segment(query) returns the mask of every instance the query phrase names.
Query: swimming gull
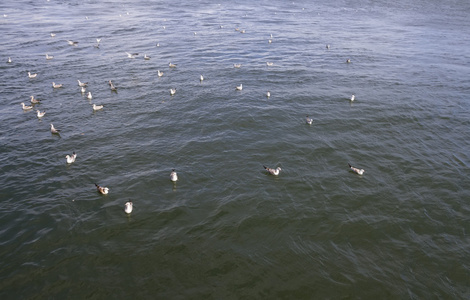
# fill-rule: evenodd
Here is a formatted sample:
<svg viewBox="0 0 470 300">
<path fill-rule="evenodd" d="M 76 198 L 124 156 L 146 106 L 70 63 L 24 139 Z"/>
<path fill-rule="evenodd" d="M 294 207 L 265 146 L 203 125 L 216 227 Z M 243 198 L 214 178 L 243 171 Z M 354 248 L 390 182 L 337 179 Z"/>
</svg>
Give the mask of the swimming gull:
<svg viewBox="0 0 470 300">
<path fill-rule="evenodd" d="M 306 118 L 306 123 L 310 125 L 313 123 L 313 119 L 311 118 L 307 115 Z"/>
<path fill-rule="evenodd" d="M 36 104 L 40 103 L 40 100 L 34 97 L 35 96 L 30 96 L 31 100 L 29 101 L 33 104 Z"/>
<path fill-rule="evenodd" d="M 54 88 L 60 88 L 64 85 L 60 84 L 56 84 L 55 82 L 52 82 L 53 89 Z"/>
<path fill-rule="evenodd" d="M 348 163 L 349 168 L 354 172 L 360 175 L 364 175 L 362 174 L 366 171 L 364 169 L 360 169 L 352 166 Z"/>
<path fill-rule="evenodd" d="M 100 193 L 105 195 L 108 194 L 109 190 L 109 188 L 105 187 L 103 187 L 95 183 L 95 187 L 96 186 L 98 192 L 100 192 Z"/>
<path fill-rule="evenodd" d="M 75 160 L 77 156 L 78 155 L 74 152 L 73 151 L 72 155 L 66 155 L 66 157 L 65 157 L 68 164 L 70 164 L 74 162 L 75 162 Z"/>
<path fill-rule="evenodd" d="M 103 105 L 99 105 L 93 104 L 93 109 L 94 111 L 101 110 L 104 106 Z"/>
<path fill-rule="evenodd" d="M 22 104 L 22 109 L 25 110 L 30 110 L 34 107 L 33 106 L 29 106 L 25 105 L 22 101 L 21 106 Z"/>
<path fill-rule="evenodd" d="M 355 96 L 353 93 L 350 98 L 350 101 L 354 101 L 355 100 Z"/>
<path fill-rule="evenodd" d="M 275 175 L 275 176 L 279 175 L 279 174 L 281 170 L 281 168 L 279 167 L 275 168 L 275 169 L 264 166 L 263 166 L 271 175 Z"/>
<path fill-rule="evenodd" d="M 84 87 L 88 85 L 88 82 L 83 83 L 79 80 L 76 81 L 78 81 L 78 85 L 81 87 Z"/>
<path fill-rule="evenodd" d="M 28 76 L 29 78 L 33 78 L 37 77 L 38 74 L 37 73 L 33 74 L 32 74 L 29 72 L 28 71 Z"/>
<path fill-rule="evenodd" d="M 130 201 L 129 201 L 125 203 L 125 207 L 124 211 L 128 214 L 130 214 L 132 212 L 133 208 L 133 203 Z"/>
<path fill-rule="evenodd" d="M 236 90 L 240 90 L 240 92 L 243 88 L 242 84 L 238 85 L 240 86 L 236 86 Z"/>
<path fill-rule="evenodd" d="M 170 90 L 170 95 L 172 95 L 173 96 L 176 92 L 176 88 L 173 89 L 172 87 Z"/>
<path fill-rule="evenodd" d="M 172 169 L 172 172 L 170 174 L 170 179 L 172 182 L 176 182 L 178 179 L 177 173 L 176 173 L 175 169 Z"/>
<path fill-rule="evenodd" d="M 90 101 L 92 99 L 92 95 L 91 92 L 88 92 L 87 97 Z"/>
<path fill-rule="evenodd" d="M 55 134 L 59 134 L 59 133 L 61 130 L 55 128 L 53 124 L 52 123 L 50 124 L 51 128 L 50 131 L 51 129 L 51 133 Z"/>
<path fill-rule="evenodd" d="M 38 118 L 42 118 L 46 113 L 45 111 L 41 112 L 38 110 L 37 111 L 37 116 Z"/>
<path fill-rule="evenodd" d="M 49 60 L 53 59 L 55 57 L 53 56 L 49 56 L 46 52 L 46 59 Z"/>
</svg>

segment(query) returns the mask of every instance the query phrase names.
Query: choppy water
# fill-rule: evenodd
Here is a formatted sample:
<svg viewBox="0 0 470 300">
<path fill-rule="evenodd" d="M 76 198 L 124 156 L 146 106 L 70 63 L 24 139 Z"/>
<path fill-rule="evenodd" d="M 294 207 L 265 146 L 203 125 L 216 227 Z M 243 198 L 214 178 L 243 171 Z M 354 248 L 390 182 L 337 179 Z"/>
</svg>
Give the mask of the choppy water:
<svg viewBox="0 0 470 300">
<path fill-rule="evenodd" d="M 470 298 L 470 195 L 469 114 L 470 4 L 464 1 L 323 1 L 179 1 L 50 1 L 9 1 L 0 3 L 1 52 L 0 75 L 0 186 L 0 295 L 2 299 L 128 298 L 175 299 L 466 299 Z M 22 112 L 20 102 L 28 103 L 31 94 L 43 101 L 34 108 L 47 111 L 45 117 L 38 120 L 35 111 Z M 76 80 L 87 82 L 94 99 L 90 100 L 80 93 Z M 283 168 L 278 177 L 267 175 L 262 165 Z M 123 212 L 124 203 L 131 199 L 136 207 L 129 217 Z M 111 188 L 106 197 L 97 193 L 94 182 Z M 366 170 L 362 177 L 349 171 L 348 162 Z M 168 179 L 172 167 L 177 169 L 180 179 L 175 185 Z M 76 150 L 77 162 L 67 165 L 64 157 Z M 60 136 L 50 134 L 49 123 L 62 130 Z M 103 111 L 92 112 L 91 103 L 104 104 Z M 106 82 L 112 79 L 119 91 L 111 92 Z M 304 124 L 307 113 L 314 118 L 314 125 Z M 140 52 L 136 59 L 128 59 L 125 52 Z M 62 89 L 52 89 L 51 82 L 65 84 Z M 66 39 L 80 42 L 77 47 L 67 45 Z M 27 78 L 27 71 L 40 74 L 34 79 Z M 168 89 L 177 87 L 177 94 L 171 97 Z M 100 48 L 92 47 L 101 38 Z M 157 69 L 165 73 L 158 79 Z M 242 92 L 234 89 L 243 83 Z M 348 101 L 354 92 L 356 101 Z M 55 57 L 46 61 L 45 54 Z"/>
</svg>

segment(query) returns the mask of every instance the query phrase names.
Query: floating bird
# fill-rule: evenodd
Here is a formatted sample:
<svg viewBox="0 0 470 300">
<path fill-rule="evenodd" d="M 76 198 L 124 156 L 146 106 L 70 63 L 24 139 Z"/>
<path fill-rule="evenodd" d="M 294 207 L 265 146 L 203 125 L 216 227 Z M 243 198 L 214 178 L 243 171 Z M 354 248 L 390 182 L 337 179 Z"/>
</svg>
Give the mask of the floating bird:
<svg viewBox="0 0 470 300">
<path fill-rule="evenodd" d="M 72 46 L 78 46 L 76 45 L 80 42 L 73 41 L 71 40 L 67 40 L 68 44 Z"/>
<path fill-rule="evenodd" d="M 28 76 L 29 78 L 33 78 L 37 77 L 38 74 L 37 73 L 33 74 L 32 74 L 29 72 L 28 71 Z"/>
<path fill-rule="evenodd" d="M 55 134 L 59 134 L 61 130 L 56 129 L 52 123 L 50 124 L 51 128 L 50 131 L 51 129 L 51 133 Z"/>
<path fill-rule="evenodd" d="M 350 101 L 354 101 L 355 100 L 355 96 L 353 93 L 350 98 Z"/>
<path fill-rule="evenodd" d="M 270 39 L 268 39 L 268 43 L 271 44 L 272 42 L 272 40 Z"/>
<path fill-rule="evenodd" d="M 75 160 L 77 156 L 78 155 L 74 152 L 73 151 L 72 155 L 66 155 L 66 157 L 65 157 L 68 164 L 70 164 L 74 162 L 75 162 Z"/>
<path fill-rule="evenodd" d="M 30 96 L 31 100 L 29 101 L 33 104 L 37 104 L 40 103 L 40 100 L 36 98 L 33 97 L 35 96 Z"/>
<path fill-rule="evenodd" d="M 131 53 L 125 52 L 128 56 L 128 58 L 132 58 L 132 59 L 136 57 L 134 56 L 136 56 L 140 53 Z"/>
<path fill-rule="evenodd" d="M 270 91 L 267 91 L 266 96 L 268 99 L 271 95 Z"/>
<path fill-rule="evenodd" d="M 236 86 L 236 90 L 240 90 L 240 92 L 243 88 L 242 84 L 238 85 L 240 86 Z"/>
<path fill-rule="evenodd" d="M 326 46 L 326 49 L 330 49 L 330 45 L 328 43 Z"/>
<path fill-rule="evenodd" d="M 306 118 L 306 123 L 310 125 L 313 123 L 313 119 L 311 118 L 307 115 Z"/>
<path fill-rule="evenodd" d="M 234 66 L 235 68 L 239 68 L 243 65 L 241 64 L 239 64 L 235 63 Z"/>
<path fill-rule="evenodd" d="M 81 92 L 82 94 L 86 93 L 86 88 L 87 87 L 83 86 L 81 88 L 80 86 Z"/>
<path fill-rule="evenodd" d="M 45 111 L 41 112 L 38 110 L 37 111 L 37 116 L 38 118 L 42 118 L 46 113 Z"/>
<path fill-rule="evenodd" d="M 266 65 L 269 66 L 273 66 L 273 62 L 266 62 Z"/>
<path fill-rule="evenodd" d="M 55 84 L 55 82 L 52 82 L 53 89 L 54 88 L 60 88 L 64 85 L 62 84 Z"/>
<path fill-rule="evenodd" d="M 29 106 L 25 105 L 22 101 L 21 106 L 22 104 L 22 109 L 26 111 L 26 110 L 30 110 L 34 107 L 33 106 Z"/>
<path fill-rule="evenodd" d="M 200 77 L 200 81 L 203 81 L 204 79 L 203 75 L 201 73 Z"/>
<path fill-rule="evenodd" d="M 275 175 L 275 176 L 279 175 L 279 172 L 280 174 L 281 169 L 282 168 L 278 167 L 275 169 L 264 166 L 263 166 L 271 175 Z"/>
<path fill-rule="evenodd" d="M 240 33 L 245 33 L 247 31 L 243 30 L 240 30 Z"/>
<path fill-rule="evenodd" d="M 111 81 L 110 79 L 109 83 L 111 91 L 117 91 L 117 87 L 115 86 L 114 85 Z"/>
<path fill-rule="evenodd" d="M 12 61 L 11 57 L 9 57 L 7 61 L 7 63 L 11 63 Z"/>
<path fill-rule="evenodd" d="M 46 56 L 46 60 L 50 60 L 54 58 L 54 56 L 49 56 L 47 53 Z"/>
<path fill-rule="evenodd" d="M 150 60 L 151 57 L 150 57 L 145 54 L 144 55 L 144 60 Z"/>
<path fill-rule="evenodd" d="M 177 65 L 170 62 L 169 65 L 170 68 L 175 68 Z"/>
<path fill-rule="evenodd" d="M 88 85 L 88 82 L 83 83 L 79 80 L 76 81 L 78 81 L 78 85 L 81 87 L 84 87 Z"/>
<path fill-rule="evenodd" d="M 170 95 L 172 95 L 173 96 L 176 92 L 176 88 L 172 89 L 174 88 L 170 89 Z"/>
<path fill-rule="evenodd" d="M 88 92 L 87 97 L 90 101 L 92 99 L 92 95 L 91 92 Z"/>
<path fill-rule="evenodd" d="M 101 39 L 96 39 L 97 43 L 98 44 L 94 45 L 95 48 L 99 48 Z"/>
<path fill-rule="evenodd" d="M 177 173 L 176 173 L 175 169 L 172 169 L 172 172 L 170 174 L 170 179 L 172 182 L 176 182 L 178 179 Z"/>
<path fill-rule="evenodd" d="M 158 43 L 157 42 L 156 47 L 159 47 L 161 45 Z"/>
<path fill-rule="evenodd" d="M 348 59 L 347 58 L 346 63 L 350 63 L 351 61 L 352 60 Z"/>
<path fill-rule="evenodd" d="M 101 110 L 104 106 L 103 105 L 99 105 L 93 104 L 93 109 L 94 111 Z"/>
<path fill-rule="evenodd" d="M 55 37 L 57 35 L 54 33 L 50 33 L 50 34 L 51 37 Z"/>
<path fill-rule="evenodd" d="M 348 165 L 351 170 L 359 175 L 364 175 L 362 174 L 366 171 L 364 169 L 360 169 L 352 166 L 348 163 Z"/>
<path fill-rule="evenodd" d="M 129 201 L 125 203 L 125 207 L 124 211 L 128 214 L 130 214 L 132 212 L 133 208 L 133 203 L 130 201 Z"/>
<path fill-rule="evenodd" d="M 162 77 L 164 73 L 159 70 L 157 70 L 158 77 Z"/>
<path fill-rule="evenodd" d="M 108 194 L 109 190 L 110 189 L 106 187 L 102 187 L 95 183 L 95 185 L 97 189 L 98 193 L 99 191 L 100 193 L 105 195 Z"/>
</svg>

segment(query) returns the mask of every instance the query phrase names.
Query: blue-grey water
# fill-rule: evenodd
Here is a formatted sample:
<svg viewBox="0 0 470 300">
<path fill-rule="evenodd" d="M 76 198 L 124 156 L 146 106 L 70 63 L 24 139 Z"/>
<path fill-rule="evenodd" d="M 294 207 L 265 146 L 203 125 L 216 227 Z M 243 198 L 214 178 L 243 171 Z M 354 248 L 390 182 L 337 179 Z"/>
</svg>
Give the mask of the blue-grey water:
<svg viewBox="0 0 470 300">
<path fill-rule="evenodd" d="M 346 1 L 246 1 L 54 1 L 1 1 L 0 6 L 0 168 L 0 295 L 1 299 L 327 299 L 470 299 L 470 34 L 470 2 L 451 0 Z M 22 111 L 21 101 L 28 105 L 31 94 L 42 100 L 32 111 Z M 77 81 L 87 82 L 92 101 L 80 92 Z M 268 175 L 262 165 L 283 168 L 279 176 Z M 109 187 L 109 195 L 99 195 L 93 183 Z M 366 170 L 362 177 L 350 171 L 348 163 Z M 67 166 L 65 155 L 77 152 L 77 161 Z M 133 201 L 134 211 L 126 216 L 123 203 Z M 175 185 L 168 176 L 174 167 L 180 175 Z M 50 123 L 62 131 L 60 135 L 50 134 Z M 109 90 L 108 79 L 118 87 L 117 93 Z M 105 105 L 102 110 L 93 112 L 92 104 Z M 36 115 L 36 108 L 47 113 L 41 120 Z M 314 119 L 312 126 L 305 123 L 306 114 Z M 52 89 L 52 82 L 64 84 L 60 89 Z M 67 40 L 79 41 L 78 46 L 69 46 Z M 140 54 L 133 60 L 125 52 Z M 27 71 L 39 75 L 29 80 Z M 243 83 L 242 92 L 234 88 Z M 46 61 L 46 53 L 55 57 Z M 170 88 L 178 89 L 171 97 Z"/>
</svg>

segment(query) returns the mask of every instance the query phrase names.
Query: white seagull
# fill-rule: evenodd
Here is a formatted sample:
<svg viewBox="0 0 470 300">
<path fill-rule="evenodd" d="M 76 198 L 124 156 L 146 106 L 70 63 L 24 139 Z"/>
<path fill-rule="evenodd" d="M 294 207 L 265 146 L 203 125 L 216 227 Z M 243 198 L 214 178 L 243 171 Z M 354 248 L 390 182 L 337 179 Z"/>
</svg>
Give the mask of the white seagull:
<svg viewBox="0 0 470 300">
<path fill-rule="evenodd" d="M 54 33 L 50 33 L 50 34 L 51 37 L 55 37 L 57 35 Z"/>
<path fill-rule="evenodd" d="M 34 107 L 33 106 L 29 106 L 25 105 L 22 101 L 21 106 L 22 104 L 22 109 L 26 111 L 26 110 L 30 110 Z"/>
<path fill-rule="evenodd" d="M 235 68 L 239 68 L 243 65 L 241 64 L 239 64 L 235 63 L 234 66 Z"/>
<path fill-rule="evenodd" d="M 306 123 L 310 125 L 313 123 L 313 119 L 311 118 L 307 115 L 306 118 Z"/>
<path fill-rule="evenodd" d="M 72 46 L 77 46 L 78 42 L 70 40 L 67 40 L 68 44 Z"/>
<path fill-rule="evenodd" d="M 162 77 L 164 73 L 159 70 L 157 70 L 158 77 Z"/>
<path fill-rule="evenodd" d="M 147 56 L 147 54 L 144 54 L 144 60 L 150 60 L 151 57 Z"/>
<path fill-rule="evenodd" d="M 31 78 L 35 78 L 38 74 L 37 73 L 33 74 L 32 75 L 29 71 L 28 73 L 28 77 Z"/>
<path fill-rule="evenodd" d="M 51 128 L 50 131 L 51 129 L 51 133 L 55 134 L 59 134 L 60 130 L 56 129 L 52 123 L 50 124 Z"/>
<path fill-rule="evenodd" d="M 347 58 L 346 63 L 350 63 L 351 61 L 352 60 L 348 59 Z"/>
<path fill-rule="evenodd" d="M 92 95 L 91 92 L 88 92 L 87 97 L 90 101 L 92 99 Z"/>
<path fill-rule="evenodd" d="M 264 166 L 263 166 L 271 175 L 275 175 L 275 176 L 279 175 L 279 172 L 280 174 L 281 169 L 282 168 L 278 167 L 275 169 Z"/>
<path fill-rule="evenodd" d="M 37 116 L 38 118 L 42 118 L 46 113 L 45 111 L 41 112 L 38 110 L 37 111 Z"/>
<path fill-rule="evenodd" d="M 169 65 L 170 68 L 175 68 L 177 65 L 170 62 Z"/>
<path fill-rule="evenodd" d="M 200 81 L 203 81 L 204 79 L 203 75 L 201 73 L 200 77 Z"/>
<path fill-rule="evenodd" d="M 348 163 L 348 165 L 351 170 L 359 175 L 364 175 L 362 174 L 366 171 L 364 169 L 360 169 L 352 166 Z"/>
<path fill-rule="evenodd" d="M 125 52 L 128 56 L 128 58 L 136 58 L 134 57 L 138 55 L 138 53 L 131 53 Z"/>
<path fill-rule="evenodd" d="M 87 86 L 88 82 L 83 83 L 79 80 L 76 81 L 78 81 L 78 85 L 81 87 L 83 87 Z"/>
<path fill-rule="evenodd" d="M 240 90 L 240 92 L 243 88 L 242 84 L 238 85 L 240 86 L 236 86 L 236 90 Z"/>
<path fill-rule="evenodd" d="M 99 191 L 100 193 L 105 195 L 108 194 L 109 190 L 110 189 L 106 187 L 102 187 L 95 183 L 95 185 L 97 189 L 98 193 Z"/>
<path fill-rule="evenodd" d="M 330 45 L 328 43 L 326 46 L 326 49 L 330 49 Z"/>
<path fill-rule="evenodd" d="M 355 100 L 355 96 L 353 93 L 350 98 L 350 101 L 354 101 Z"/>
<path fill-rule="evenodd" d="M 10 56 L 7 61 L 7 63 L 11 63 L 12 61 Z"/>
<path fill-rule="evenodd" d="M 93 109 L 94 111 L 101 110 L 104 106 L 103 105 L 99 105 L 93 104 Z"/>
<path fill-rule="evenodd" d="M 176 182 L 178 179 L 177 173 L 176 173 L 175 169 L 172 169 L 172 172 L 170 174 L 170 179 L 172 182 Z"/>
<path fill-rule="evenodd" d="M 81 92 L 82 94 L 86 93 L 86 88 L 87 87 L 83 86 L 81 88 L 80 86 Z"/>
<path fill-rule="evenodd" d="M 50 60 L 54 58 L 54 56 L 49 56 L 47 53 L 46 56 L 46 60 Z"/>
<path fill-rule="evenodd" d="M 109 83 L 111 91 L 117 91 L 117 87 L 115 87 L 113 83 L 112 83 L 110 79 Z"/>
<path fill-rule="evenodd" d="M 176 92 L 176 88 L 172 89 L 174 88 L 170 89 L 170 95 L 172 95 L 173 96 Z"/>
<path fill-rule="evenodd" d="M 266 96 L 268 99 L 271 95 L 270 91 L 267 91 Z"/>
<path fill-rule="evenodd" d="M 269 66 L 273 66 L 273 62 L 266 62 L 266 65 Z"/>
<path fill-rule="evenodd" d="M 40 103 L 40 100 L 36 98 L 33 97 L 35 96 L 30 96 L 31 100 L 29 101 L 33 104 L 37 104 Z"/>
<path fill-rule="evenodd" d="M 64 85 L 60 84 L 56 84 L 55 82 L 52 82 L 53 89 L 54 88 L 60 88 Z"/>
<path fill-rule="evenodd" d="M 133 208 L 133 203 L 130 201 L 129 201 L 125 203 L 125 207 L 124 211 L 128 214 L 130 214 L 132 212 Z"/>
<path fill-rule="evenodd" d="M 77 156 L 75 152 L 73 152 L 72 155 L 66 155 L 66 157 L 65 157 L 68 164 L 70 164 L 74 162 L 75 162 L 75 160 Z"/>
</svg>

